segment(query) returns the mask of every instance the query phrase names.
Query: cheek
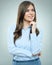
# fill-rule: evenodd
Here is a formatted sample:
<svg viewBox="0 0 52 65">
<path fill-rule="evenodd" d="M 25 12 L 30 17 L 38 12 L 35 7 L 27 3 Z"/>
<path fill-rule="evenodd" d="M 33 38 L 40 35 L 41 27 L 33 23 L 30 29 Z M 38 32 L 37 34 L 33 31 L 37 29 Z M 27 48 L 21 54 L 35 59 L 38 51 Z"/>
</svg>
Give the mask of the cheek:
<svg viewBox="0 0 52 65">
<path fill-rule="evenodd" d="M 28 16 L 31 15 L 32 15 L 34 19 L 35 15 L 36 17 L 35 12 L 32 12 L 32 14 L 26 13 L 25 12 L 24 19 L 28 19 Z"/>
<path fill-rule="evenodd" d="M 24 18 L 27 18 L 29 14 L 27 13 L 25 13 Z"/>
<path fill-rule="evenodd" d="M 35 18 L 36 15 L 34 11 L 33 15 Z"/>
<path fill-rule="evenodd" d="M 30 13 L 25 13 L 25 17 L 27 17 L 29 14 Z"/>
<path fill-rule="evenodd" d="M 35 12 L 33 15 L 34 19 L 36 16 Z"/>
</svg>

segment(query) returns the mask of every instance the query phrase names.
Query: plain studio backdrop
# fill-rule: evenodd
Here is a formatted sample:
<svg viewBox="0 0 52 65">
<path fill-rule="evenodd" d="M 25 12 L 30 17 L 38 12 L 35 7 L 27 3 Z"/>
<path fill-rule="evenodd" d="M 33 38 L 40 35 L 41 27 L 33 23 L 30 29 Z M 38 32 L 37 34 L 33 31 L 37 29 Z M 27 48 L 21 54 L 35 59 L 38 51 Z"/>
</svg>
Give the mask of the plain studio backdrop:
<svg viewBox="0 0 52 65">
<path fill-rule="evenodd" d="M 7 38 L 8 32 L 8 27 L 11 26 L 11 25 L 16 23 L 17 13 L 18 7 L 20 3 L 21 2 L 25 0 L 0 0 L 0 65 L 12 65 L 12 55 L 9 54 L 7 43 L 9 42 L 7 40 L 8 36 Z M 42 54 L 40 58 L 41 58 L 42 65 L 52 65 L 52 51 L 51 53 L 52 49 L 52 37 L 51 39 L 52 35 L 52 28 L 51 30 L 52 26 L 52 18 L 51 20 L 52 14 L 52 0 L 29 0 L 31 1 L 36 5 L 37 17 L 37 22 L 38 26 L 40 26 L 42 28 L 43 32 L 43 41 L 42 42 L 43 46 L 42 50 Z"/>
</svg>

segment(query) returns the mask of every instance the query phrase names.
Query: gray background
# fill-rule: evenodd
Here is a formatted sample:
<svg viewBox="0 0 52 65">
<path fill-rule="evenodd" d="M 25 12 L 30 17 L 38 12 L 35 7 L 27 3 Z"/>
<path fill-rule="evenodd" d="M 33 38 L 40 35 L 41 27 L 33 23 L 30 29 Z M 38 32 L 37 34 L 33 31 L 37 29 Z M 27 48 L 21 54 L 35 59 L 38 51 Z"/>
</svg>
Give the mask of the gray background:
<svg viewBox="0 0 52 65">
<path fill-rule="evenodd" d="M 8 36 L 7 38 L 8 32 L 7 31 L 9 26 L 11 26 L 11 25 L 16 23 L 17 12 L 19 3 L 24 0 L 0 0 L 0 65 L 12 65 L 12 55 L 9 54 L 8 49 L 7 43 L 8 41 L 7 40 Z M 32 0 L 32 2 L 36 5 L 37 17 L 37 22 L 38 20 L 37 25 L 40 26 L 43 30 L 43 39 L 42 43 L 43 45 L 42 54 L 40 58 L 41 58 L 42 65 L 52 65 L 52 61 L 50 60 L 52 60 L 51 56 L 52 58 L 52 51 L 51 53 L 52 47 L 52 39 L 51 41 L 52 34 L 52 30 L 51 29 L 52 25 L 51 27 L 52 23 L 52 18 L 51 20 L 52 14 L 52 0 Z"/>
</svg>

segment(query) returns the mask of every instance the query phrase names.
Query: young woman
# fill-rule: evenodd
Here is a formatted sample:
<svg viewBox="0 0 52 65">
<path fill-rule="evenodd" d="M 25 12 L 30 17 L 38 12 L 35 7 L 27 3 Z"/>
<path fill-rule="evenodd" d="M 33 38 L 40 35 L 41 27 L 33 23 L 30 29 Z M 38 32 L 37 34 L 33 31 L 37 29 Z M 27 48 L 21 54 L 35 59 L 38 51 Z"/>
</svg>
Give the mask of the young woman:
<svg viewBox="0 0 52 65">
<path fill-rule="evenodd" d="M 36 12 L 35 7 L 33 3 L 29 1 L 23 1 L 19 6 L 17 20 L 16 27 L 15 25 L 9 29 L 9 33 L 8 37 L 9 35 L 8 47 L 9 51 L 13 56 L 13 60 L 12 65 L 41 65 L 40 58 L 39 57 L 41 53 L 41 46 L 42 36 L 41 31 L 37 28 L 36 17 Z"/>
</svg>

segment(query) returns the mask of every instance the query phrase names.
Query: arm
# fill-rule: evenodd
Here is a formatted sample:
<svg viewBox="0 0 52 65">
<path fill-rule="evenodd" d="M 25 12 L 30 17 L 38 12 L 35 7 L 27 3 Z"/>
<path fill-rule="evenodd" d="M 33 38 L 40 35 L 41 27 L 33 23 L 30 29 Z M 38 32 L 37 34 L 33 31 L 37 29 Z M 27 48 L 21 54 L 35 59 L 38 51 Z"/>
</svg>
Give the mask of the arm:
<svg viewBox="0 0 52 65">
<path fill-rule="evenodd" d="M 13 41 L 13 33 L 15 29 L 15 26 L 13 26 L 9 28 L 8 33 L 8 48 L 9 52 L 13 55 L 23 56 L 27 56 L 31 57 L 32 56 L 31 52 L 27 50 L 22 48 L 16 47 Z M 20 39 L 19 38 L 19 40 L 20 40 Z M 20 42 L 21 44 L 21 41 Z"/>
<path fill-rule="evenodd" d="M 40 29 L 40 33 L 37 37 L 35 32 L 37 25 L 37 23 L 32 21 L 33 22 L 30 22 L 31 27 L 32 25 L 32 33 L 30 34 L 31 38 L 31 49 L 33 57 L 35 55 L 36 55 L 40 56 L 41 54 L 42 41 L 42 31 Z"/>
<path fill-rule="evenodd" d="M 42 43 L 42 31 L 40 31 L 40 33 L 37 37 L 35 33 L 31 33 L 31 50 L 33 55 L 37 55 L 40 56 L 41 55 Z"/>
</svg>

